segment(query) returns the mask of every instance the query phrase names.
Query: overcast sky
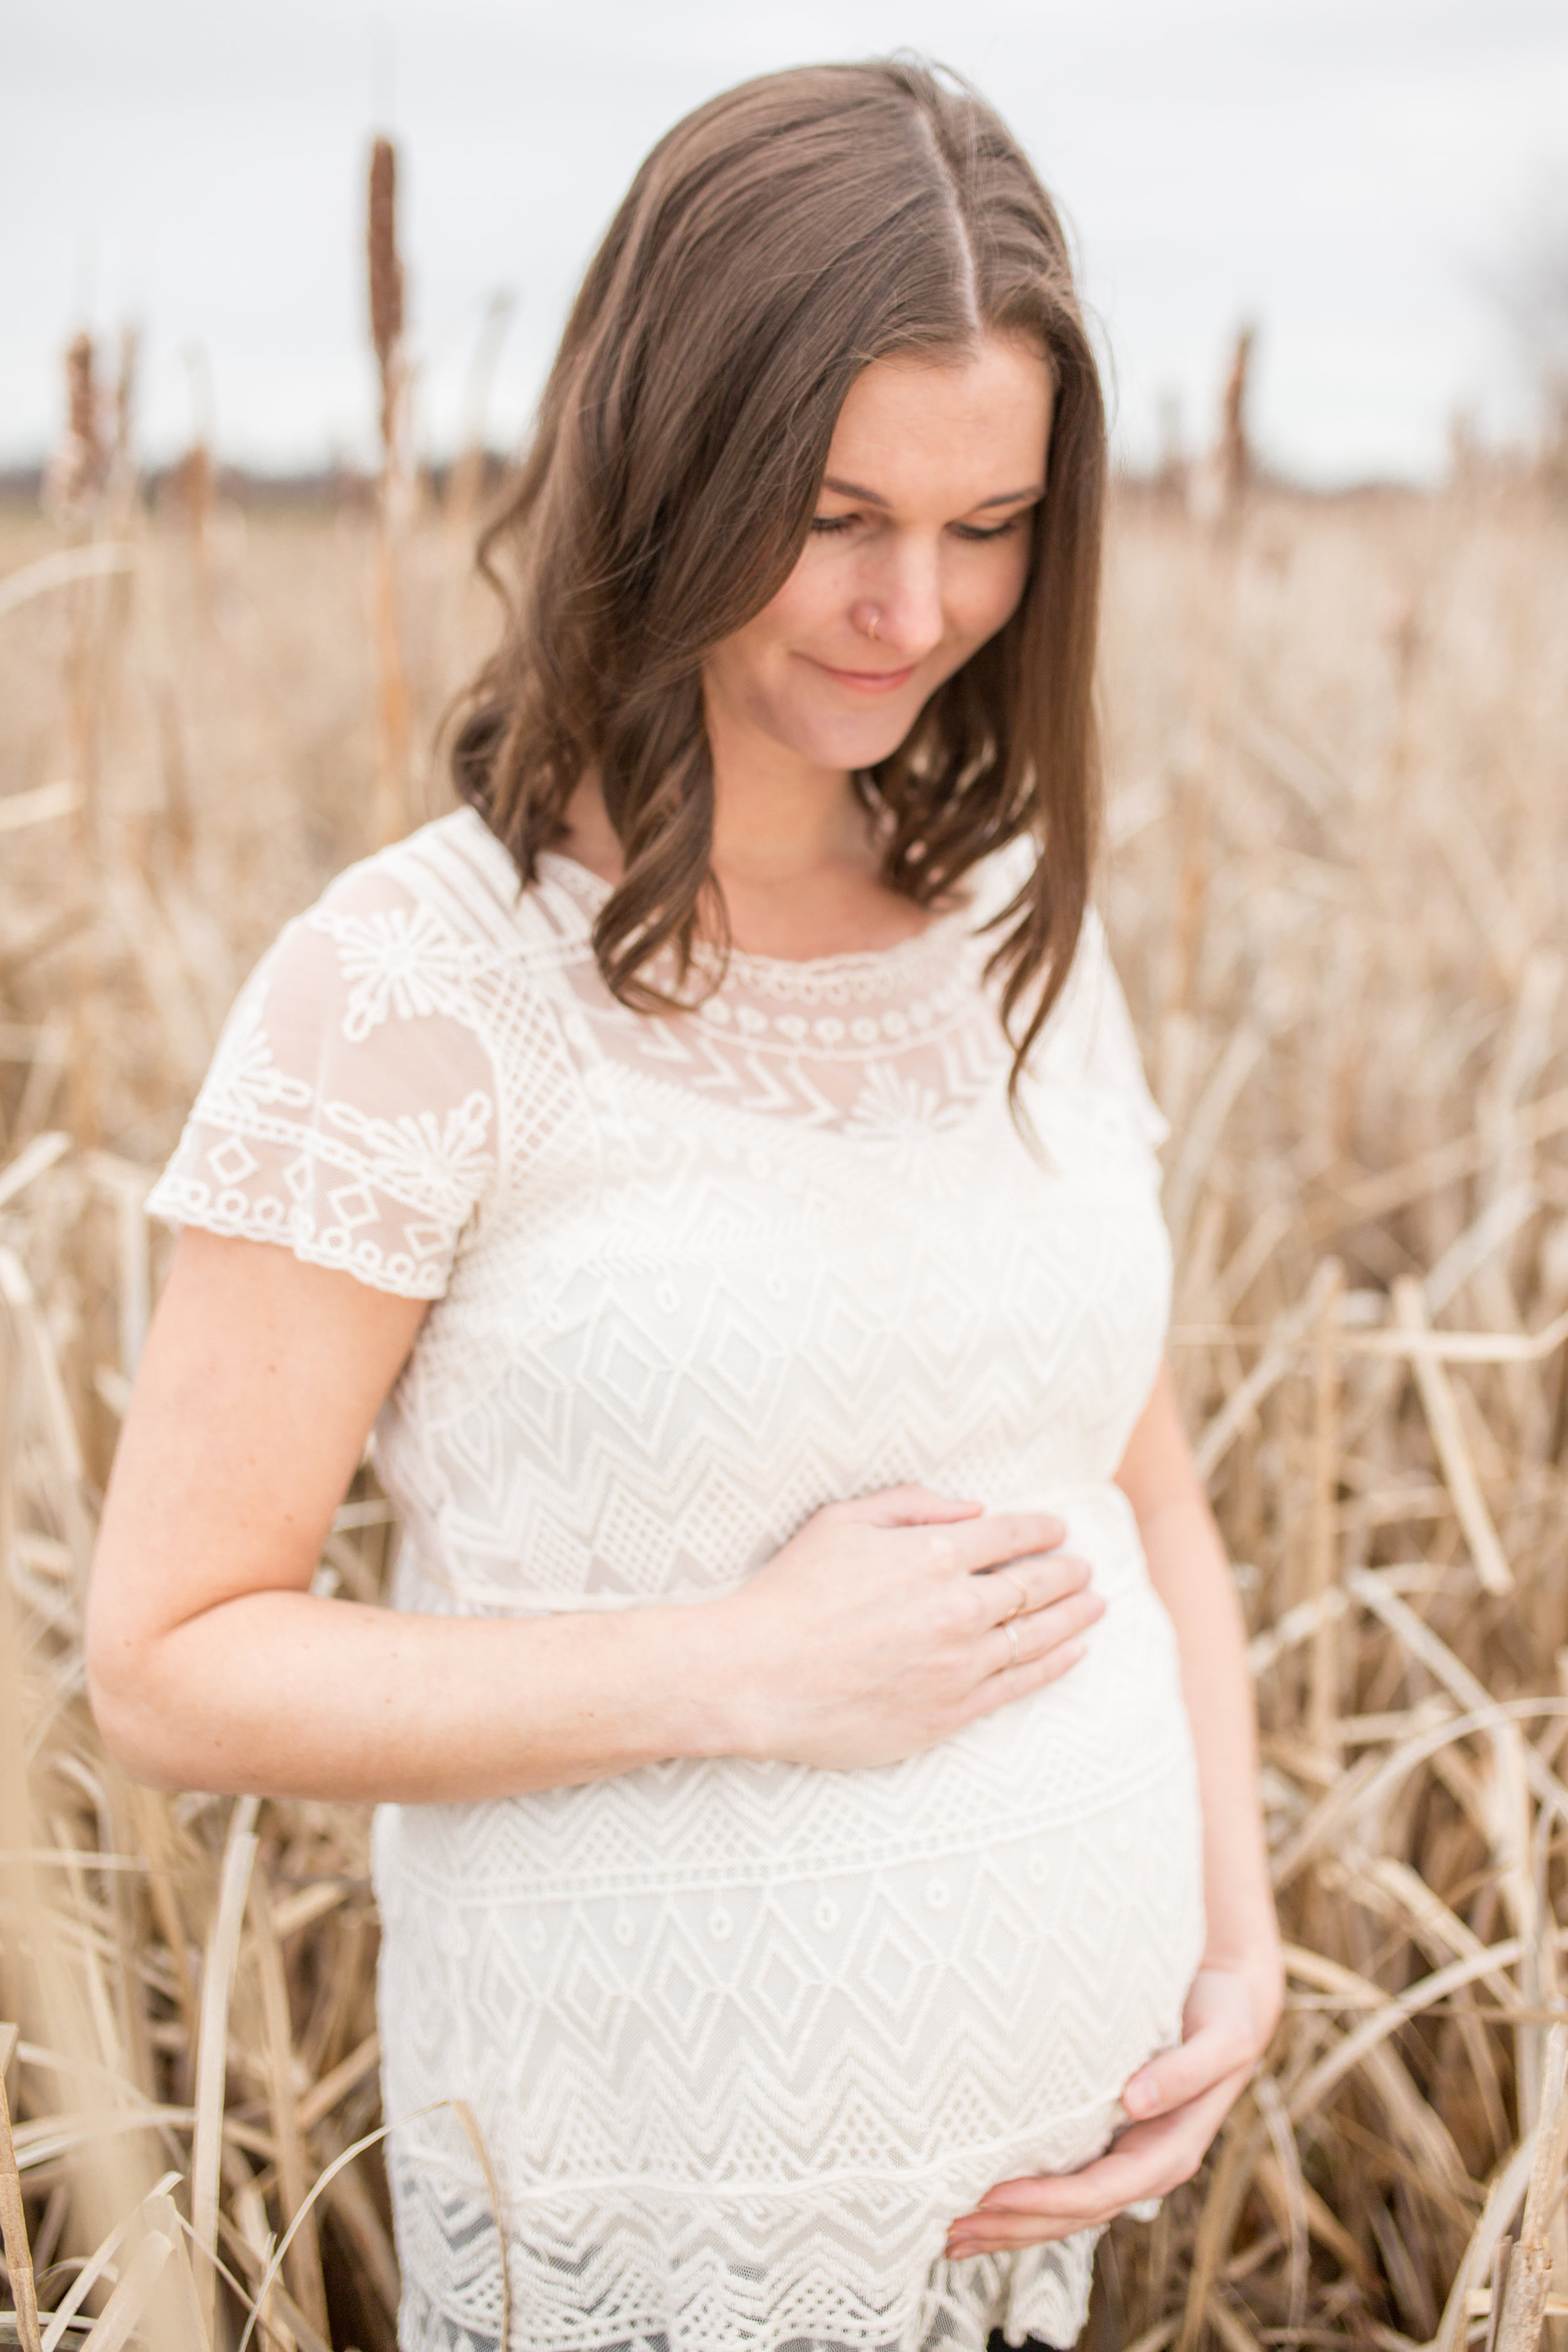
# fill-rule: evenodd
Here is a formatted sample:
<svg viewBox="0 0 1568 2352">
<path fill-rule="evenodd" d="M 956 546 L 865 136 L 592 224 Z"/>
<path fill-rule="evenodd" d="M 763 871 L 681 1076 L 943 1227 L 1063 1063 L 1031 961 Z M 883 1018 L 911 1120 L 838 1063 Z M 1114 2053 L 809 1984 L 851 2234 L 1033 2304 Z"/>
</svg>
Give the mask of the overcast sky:
<svg viewBox="0 0 1568 2352">
<path fill-rule="evenodd" d="M 207 354 L 223 457 L 279 468 L 368 451 L 373 408 L 362 289 L 363 171 L 369 135 L 386 123 L 399 140 L 422 444 L 445 452 L 460 432 L 472 354 L 489 297 L 506 288 L 517 300 L 489 411 L 492 440 L 521 436 L 576 278 L 642 152 L 668 123 L 709 94 L 753 72 L 811 59 L 915 47 L 966 72 L 1006 115 L 1073 222 L 1114 373 L 1121 446 L 1135 459 L 1153 450 L 1163 399 L 1178 398 L 1189 436 L 1207 436 L 1229 340 L 1243 317 L 1260 325 L 1258 434 L 1275 461 L 1322 482 L 1439 469 L 1455 411 L 1469 407 L 1493 434 L 1523 425 L 1526 378 L 1487 283 L 1508 274 L 1541 218 L 1568 205 L 1568 6 L 1557 0 L 0 0 L 0 464 L 34 458 L 58 430 L 60 346 L 78 322 L 109 333 L 133 316 L 146 333 L 142 441 L 153 457 L 178 454 L 192 431 L 192 348 Z"/>
</svg>

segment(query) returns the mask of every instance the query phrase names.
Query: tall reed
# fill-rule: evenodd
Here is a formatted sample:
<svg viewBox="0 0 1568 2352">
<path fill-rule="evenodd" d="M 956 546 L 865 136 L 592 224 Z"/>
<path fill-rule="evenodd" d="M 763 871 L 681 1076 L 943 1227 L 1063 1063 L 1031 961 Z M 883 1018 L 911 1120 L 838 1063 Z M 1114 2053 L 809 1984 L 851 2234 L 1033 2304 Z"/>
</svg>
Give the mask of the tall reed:
<svg viewBox="0 0 1568 2352">
<path fill-rule="evenodd" d="M 381 451 L 374 592 L 378 682 L 377 830 L 384 842 L 404 832 L 409 816 L 410 705 L 399 607 L 398 546 L 408 501 L 407 401 L 408 381 L 404 339 L 405 275 L 398 247 L 396 154 L 391 140 L 380 136 L 373 142 L 368 184 L 367 237 L 369 320 L 380 385 L 379 423 Z"/>
</svg>

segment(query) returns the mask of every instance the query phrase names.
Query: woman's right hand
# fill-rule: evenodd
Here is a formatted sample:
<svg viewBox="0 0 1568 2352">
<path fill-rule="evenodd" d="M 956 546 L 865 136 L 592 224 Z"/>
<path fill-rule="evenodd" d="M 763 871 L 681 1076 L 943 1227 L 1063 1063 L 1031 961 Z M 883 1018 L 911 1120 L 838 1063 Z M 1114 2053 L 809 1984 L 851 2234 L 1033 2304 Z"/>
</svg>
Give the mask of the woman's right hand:
<svg viewBox="0 0 1568 2352">
<path fill-rule="evenodd" d="M 981 1507 L 908 1486 L 819 1510 L 740 1591 L 712 1604 L 734 1717 L 733 1752 L 839 1770 L 889 1764 L 943 1740 L 975 1718 L 1037 1691 L 1067 1672 L 1084 1653 L 1079 1635 L 1104 1612 L 1086 1563 L 1058 1552 L 1066 1532 L 1061 1520 L 1043 1513 L 984 1514 Z"/>
</svg>

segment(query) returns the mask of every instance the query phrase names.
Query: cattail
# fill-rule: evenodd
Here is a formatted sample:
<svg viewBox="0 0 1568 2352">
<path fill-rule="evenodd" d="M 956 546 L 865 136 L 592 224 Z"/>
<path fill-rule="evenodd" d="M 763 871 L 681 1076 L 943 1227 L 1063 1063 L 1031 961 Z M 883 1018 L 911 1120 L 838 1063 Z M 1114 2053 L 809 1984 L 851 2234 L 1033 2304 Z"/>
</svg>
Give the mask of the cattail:
<svg viewBox="0 0 1568 2352">
<path fill-rule="evenodd" d="M 68 434 L 85 448 L 97 454 L 100 447 L 99 425 L 94 346 L 90 336 L 84 329 L 74 337 L 66 352 Z"/>
<path fill-rule="evenodd" d="M 396 155 L 391 141 L 380 136 L 374 142 L 370 166 L 367 240 L 371 336 L 380 373 L 382 396 L 381 428 L 384 451 L 390 462 L 395 444 L 404 317 L 404 272 L 396 243 Z"/>
<path fill-rule="evenodd" d="M 1253 478 L 1253 460 L 1248 436 L 1247 410 L 1255 329 L 1246 324 L 1237 333 L 1223 401 L 1219 461 L 1224 511 L 1235 511 Z"/>
<path fill-rule="evenodd" d="M 217 479 L 214 454 L 216 406 L 210 366 L 204 348 L 193 342 L 181 352 L 189 374 L 193 415 L 193 436 L 185 454 L 163 477 L 161 495 L 189 529 L 197 577 L 205 604 L 212 590 L 213 529 Z"/>
<path fill-rule="evenodd" d="M 140 353 L 140 333 L 134 323 L 127 322 L 121 329 L 119 350 L 119 362 L 113 394 L 113 457 L 116 473 L 124 474 L 131 467 Z"/>
<path fill-rule="evenodd" d="M 60 521 L 79 523 L 88 520 L 107 475 L 109 457 L 101 430 L 95 352 L 91 336 L 83 329 L 73 337 L 66 352 L 67 421 L 64 435 L 46 472 L 43 493 L 45 509 Z"/>
<path fill-rule="evenodd" d="M 1544 388 L 1544 427 L 1540 446 L 1538 471 L 1542 486 L 1559 499 L 1568 488 L 1568 364 L 1551 373 Z"/>
<path fill-rule="evenodd" d="M 1237 333 L 1222 400 L 1218 433 L 1198 464 L 1189 470 L 1186 484 L 1188 510 L 1194 520 L 1224 535 L 1238 515 L 1254 476 L 1254 463 L 1248 433 L 1247 404 L 1256 330 L 1247 323 Z"/>
<path fill-rule="evenodd" d="M 398 595 L 395 538 L 399 522 L 406 518 L 406 482 L 403 465 L 405 281 L 396 233 L 396 156 L 392 142 L 380 136 L 373 143 L 369 176 L 367 240 L 370 327 L 381 384 L 380 425 L 383 461 L 376 537 L 374 593 L 378 684 L 378 747 L 375 824 L 380 840 L 395 839 L 406 827 L 411 719 Z"/>
</svg>

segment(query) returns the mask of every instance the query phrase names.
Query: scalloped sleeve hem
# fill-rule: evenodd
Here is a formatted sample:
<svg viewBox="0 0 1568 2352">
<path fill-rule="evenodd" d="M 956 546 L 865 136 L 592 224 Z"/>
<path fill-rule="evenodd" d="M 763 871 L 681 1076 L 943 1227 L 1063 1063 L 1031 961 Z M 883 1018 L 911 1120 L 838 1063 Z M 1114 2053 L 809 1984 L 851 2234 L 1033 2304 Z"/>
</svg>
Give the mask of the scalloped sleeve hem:
<svg viewBox="0 0 1568 2352">
<path fill-rule="evenodd" d="M 284 1245 L 300 1262 L 349 1273 L 370 1287 L 409 1298 L 434 1300 L 446 1295 L 451 1263 L 421 1265 L 405 1252 L 386 1256 L 374 1244 L 354 1244 L 351 1235 L 329 1230 L 319 1234 L 309 1229 L 306 1221 L 267 1214 L 265 1203 L 227 1213 L 216 1202 L 209 1186 L 179 1175 L 171 1166 L 148 1197 L 147 1211 L 175 1231 L 191 1226 L 221 1236 Z"/>
</svg>

